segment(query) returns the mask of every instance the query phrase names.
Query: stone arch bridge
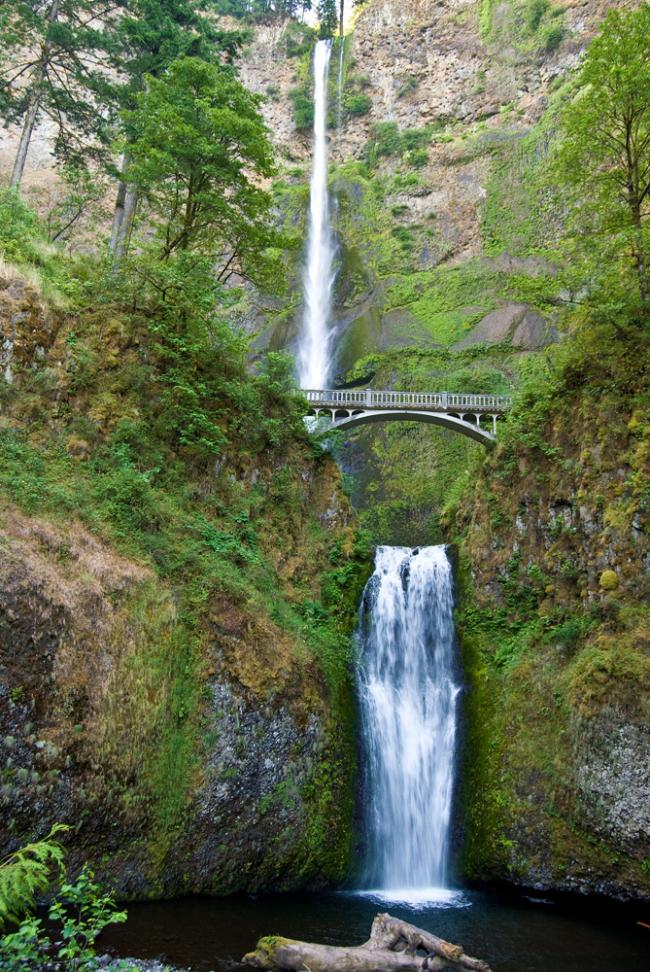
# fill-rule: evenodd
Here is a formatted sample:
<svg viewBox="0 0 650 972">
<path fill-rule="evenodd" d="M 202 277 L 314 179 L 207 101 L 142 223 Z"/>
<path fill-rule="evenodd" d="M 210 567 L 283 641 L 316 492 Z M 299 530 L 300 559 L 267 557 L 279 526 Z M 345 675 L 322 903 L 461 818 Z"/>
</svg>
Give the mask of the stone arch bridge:
<svg viewBox="0 0 650 972">
<path fill-rule="evenodd" d="M 331 418 L 331 428 L 351 428 L 366 424 L 389 421 L 419 421 L 448 428 L 482 443 L 487 446 L 494 446 L 497 436 L 497 421 L 511 409 L 512 401 L 510 396 L 479 394 L 463 394 L 444 392 L 413 392 L 388 390 L 352 389 L 346 390 L 322 389 L 302 391 L 309 404 L 309 415 L 317 418 L 327 413 Z"/>
</svg>

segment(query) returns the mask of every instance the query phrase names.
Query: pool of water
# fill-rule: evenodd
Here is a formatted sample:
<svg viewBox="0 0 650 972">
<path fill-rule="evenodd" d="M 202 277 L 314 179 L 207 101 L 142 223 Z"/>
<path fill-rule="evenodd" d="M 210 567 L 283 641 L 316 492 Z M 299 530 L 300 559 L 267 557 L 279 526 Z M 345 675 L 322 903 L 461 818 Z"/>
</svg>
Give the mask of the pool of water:
<svg viewBox="0 0 650 972">
<path fill-rule="evenodd" d="M 639 920 L 650 923 L 650 907 L 626 909 L 598 903 L 581 903 L 579 907 L 532 898 L 515 898 L 494 892 L 464 892 L 455 900 L 422 900 L 411 905 L 347 893 L 254 896 L 223 899 L 197 898 L 129 905 L 129 922 L 106 931 L 100 944 L 117 955 L 144 958 L 158 958 L 202 972 L 240 969 L 243 953 L 252 950 L 260 936 L 271 934 L 331 944 L 359 944 L 366 940 L 374 914 L 385 910 L 463 946 L 467 953 L 487 960 L 496 972 L 639 972 L 650 967 L 650 931 L 636 924 Z"/>
</svg>

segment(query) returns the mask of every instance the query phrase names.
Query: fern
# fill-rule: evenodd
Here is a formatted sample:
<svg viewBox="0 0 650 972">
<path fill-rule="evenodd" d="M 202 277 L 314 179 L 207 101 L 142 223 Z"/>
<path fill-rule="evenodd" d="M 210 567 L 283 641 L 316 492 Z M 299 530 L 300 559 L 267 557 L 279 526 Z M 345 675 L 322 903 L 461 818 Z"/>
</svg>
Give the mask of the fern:
<svg viewBox="0 0 650 972">
<path fill-rule="evenodd" d="M 0 929 L 7 922 L 18 922 L 21 916 L 34 907 L 36 895 L 45 890 L 51 880 L 51 873 L 54 868 L 62 875 L 64 868 L 64 849 L 55 837 L 71 828 L 62 824 L 55 824 L 45 839 L 24 846 L 0 862 Z"/>
</svg>

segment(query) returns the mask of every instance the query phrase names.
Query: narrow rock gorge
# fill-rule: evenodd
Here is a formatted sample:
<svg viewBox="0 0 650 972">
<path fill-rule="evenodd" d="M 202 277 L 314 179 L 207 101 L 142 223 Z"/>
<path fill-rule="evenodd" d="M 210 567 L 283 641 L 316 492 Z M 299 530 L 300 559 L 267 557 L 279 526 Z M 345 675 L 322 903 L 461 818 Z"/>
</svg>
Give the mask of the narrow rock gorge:
<svg viewBox="0 0 650 972">
<path fill-rule="evenodd" d="M 441 884 L 587 895 L 638 903 L 650 899 L 650 490 L 648 293 L 628 304 L 649 258 L 645 195 L 635 231 L 596 221 L 588 194 L 557 196 L 567 105 L 576 104 L 579 72 L 612 13 L 630 5 L 587 0 L 371 0 L 353 5 L 344 39 L 324 31 L 328 49 L 327 178 L 335 273 L 327 326 L 331 384 L 393 390 L 513 396 L 493 450 L 447 429 L 399 421 L 313 436 L 293 367 L 302 341 L 314 117 L 313 54 L 319 31 L 299 5 L 224 2 L 209 4 L 208 27 L 195 3 L 155 24 L 146 58 L 125 26 L 122 53 L 87 95 L 110 128 L 62 135 L 52 105 L 39 115 L 21 186 L 0 196 L 0 750 L 3 853 L 63 822 L 72 826 L 63 839 L 73 870 L 89 860 L 99 878 L 125 900 L 356 886 L 369 846 L 360 756 L 357 688 L 369 599 L 384 581 L 374 548 L 403 550 L 390 572 L 395 604 L 408 588 L 416 554 L 445 546 L 455 577 L 455 610 L 459 720 L 449 765 Z M 134 210 L 121 257 L 109 243 L 115 200 L 133 192 Z M 21 131 L 16 107 L 6 108 L 0 170 L 7 184 Z M 576 208 L 587 212 L 587 256 L 567 229 Z M 198 170 L 215 192 L 191 196 Z M 147 5 L 127 4 L 137 23 Z M 164 63 L 163 33 L 176 55 Z M 108 94 L 124 74 L 126 93 Z M 404 673 L 391 655 L 396 686 Z"/>
</svg>

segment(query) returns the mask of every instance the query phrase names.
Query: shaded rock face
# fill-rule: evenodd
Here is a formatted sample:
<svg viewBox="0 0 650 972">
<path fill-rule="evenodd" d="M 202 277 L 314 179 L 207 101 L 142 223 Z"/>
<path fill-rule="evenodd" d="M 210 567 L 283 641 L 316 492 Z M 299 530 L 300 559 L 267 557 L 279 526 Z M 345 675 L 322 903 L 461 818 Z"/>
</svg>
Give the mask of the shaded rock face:
<svg viewBox="0 0 650 972">
<path fill-rule="evenodd" d="M 553 342 L 557 336 L 555 330 L 547 323 L 543 317 L 523 304 L 507 304 L 485 316 L 472 330 L 468 336 L 454 346 L 455 351 L 479 344 L 496 344 L 509 340 L 514 347 L 529 350 L 541 348 Z"/>
<path fill-rule="evenodd" d="M 43 836 L 55 821 L 73 827 L 66 839 L 73 867 L 86 859 L 125 897 L 315 886 L 342 879 L 348 865 L 352 772 L 345 726 L 334 726 L 329 690 L 313 657 L 270 622 L 223 598 L 213 603 L 200 641 L 191 644 L 177 617 L 173 595 L 149 570 L 123 557 L 79 526 L 58 527 L 5 507 L 0 524 L 0 855 L 12 850 L 27 836 Z M 344 515 L 335 496 L 316 487 L 311 500 L 336 531 Z"/>
<path fill-rule="evenodd" d="M 467 839 L 464 864 L 471 876 L 514 882 L 523 886 L 610 895 L 626 900 L 650 898 L 650 732 L 650 572 L 648 568 L 650 512 L 639 484 L 650 481 L 647 444 L 650 431 L 641 400 L 590 387 L 586 392 L 568 391 L 549 409 L 546 422 L 531 435 L 543 444 L 538 448 L 520 439 L 515 451 L 502 446 L 461 506 L 458 523 L 465 532 L 464 551 L 471 584 L 465 583 L 458 628 L 463 644 L 471 690 L 466 702 L 475 745 L 466 754 Z"/>
<path fill-rule="evenodd" d="M 650 842 L 650 731 L 648 726 L 631 724 L 621 720 L 597 719 L 577 727 L 575 733 L 576 759 L 576 783 L 584 823 L 602 838 L 615 841 L 625 850 L 647 849 Z"/>
<path fill-rule="evenodd" d="M 48 346 L 56 327 L 55 315 L 47 309 L 33 289 L 21 277 L 13 277 L 5 271 L 0 278 L 0 371 L 7 382 L 12 383 L 16 372 L 23 366 L 44 357 L 44 348 Z"/>
</svg>

